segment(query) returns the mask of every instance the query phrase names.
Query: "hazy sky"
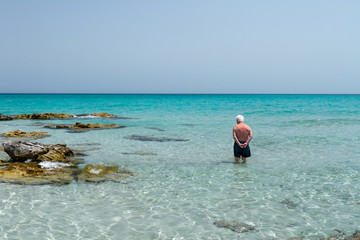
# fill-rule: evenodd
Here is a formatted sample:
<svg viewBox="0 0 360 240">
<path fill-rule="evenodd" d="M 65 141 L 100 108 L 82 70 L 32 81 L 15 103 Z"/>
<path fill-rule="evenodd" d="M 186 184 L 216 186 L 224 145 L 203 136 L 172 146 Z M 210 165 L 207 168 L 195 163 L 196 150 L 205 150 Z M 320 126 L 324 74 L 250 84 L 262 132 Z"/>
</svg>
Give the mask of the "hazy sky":
<svg viewBox="0 0 360 240">
<path fill-rule="evenodd" d="M 81 0 L 42 1 L 34 0 L 0 0 L 0 93 L 25 93 L 170 93 L 360 93 L 360 0 L 354 0 L 221 0 L 216 1 L 208 0 L 126 0 L 103 1 Z"/>
</svg>

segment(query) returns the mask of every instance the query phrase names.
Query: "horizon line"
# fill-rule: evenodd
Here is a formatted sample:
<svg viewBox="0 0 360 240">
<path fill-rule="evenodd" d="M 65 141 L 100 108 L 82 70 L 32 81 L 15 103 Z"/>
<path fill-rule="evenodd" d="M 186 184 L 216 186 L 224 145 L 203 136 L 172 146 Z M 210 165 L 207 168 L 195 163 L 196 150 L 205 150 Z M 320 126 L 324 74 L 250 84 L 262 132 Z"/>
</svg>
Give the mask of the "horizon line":
<svg viewBox="0 0 360 240">
<path fill-rule="evenodd" d="M 140 93 L 90 93 L 92 92 L 86 93 L 53 93 L 49 92 L 31 93 L 14 93 L 8 92 L 10 93 L 0 93 L 0 95 L 360 95 L 360 93 Z"/>
</svg>

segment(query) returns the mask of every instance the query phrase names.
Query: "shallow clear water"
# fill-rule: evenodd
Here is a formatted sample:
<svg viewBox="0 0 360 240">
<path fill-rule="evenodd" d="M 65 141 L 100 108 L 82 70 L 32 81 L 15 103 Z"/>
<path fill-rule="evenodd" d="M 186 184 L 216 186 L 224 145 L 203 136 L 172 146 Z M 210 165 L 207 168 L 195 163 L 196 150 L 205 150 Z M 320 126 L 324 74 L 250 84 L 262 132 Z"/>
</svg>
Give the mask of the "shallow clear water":
<svg viewBox="0 0 360 240">
<path fill-rule="evenodd" d="M 102 130 L 80 133 L 69 133 L 62 129 L 46 129 L 52 136 L 35 141 L 46 143 L 66 143 L 71 148 L 89 150 L 83 165 L 98 163 L 117 165 L 136 172 L 135 176 L 121 183 L 110 182 L 95 184 L 73 182 L 62 186 L 30 186 L 0 183 L 0 239 L 275 239 L 285 239 L 301 235 L 308 239 L 318 239 L 336 233 L 336 228 L 349 235 L 360 228 L 360 147 L 360 95 L 0 95 L 0 114 L 14 114 L 48 112 L 79 114 L 106 112 L 134 119 L 27 120 L 0 121 L 0 132 L 6 132 L 18 129 L 25 131 L 44 131 L 39 123 L 72 123 L 76 121 L 98 123 L 115 123 L 128 127 L 120 129 Z M 252 156 L 246 165 L 233 165 L 232 144 L 232 129 L 237 114 L 245 115 L 245 122 L 252 127 L 254 135 L 251 145 Z M 244 222 L 256 226 L 256 231 L 240 233 L 214 226 L 214 222 L 220 220 Z M 124 138 L 133 134 L 146 136 L 190 139 L 185 142 L 143 142 Z M 132 153 L 143 151 L 154 154 L 145 156 L 123 153 Z M 6 157 L 5 153 L 0 153 L 0 158 Z"/>
</svg>

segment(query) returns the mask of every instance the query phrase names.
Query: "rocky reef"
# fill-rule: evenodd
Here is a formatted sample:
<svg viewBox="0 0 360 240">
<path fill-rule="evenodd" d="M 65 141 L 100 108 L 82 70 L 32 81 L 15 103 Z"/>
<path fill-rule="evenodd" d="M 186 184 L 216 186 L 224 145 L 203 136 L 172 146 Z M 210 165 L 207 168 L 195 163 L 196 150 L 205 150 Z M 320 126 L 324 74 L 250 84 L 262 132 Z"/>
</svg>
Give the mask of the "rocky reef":
<svg viewBox="0 0 360 240">
<path fill-rule="evenodd" d="M 0 121 L 13 120 L 13 117 L 7 115 L 1 114 L 0 115 Z"/>
<path fill-rule="evenodd" d="M 122 170 L 117 167 L 113 166 L 93 165 L 87 165 L 79 174 L 77 177 L 79 181 L 90 182 L 99 183 L 97 182 L 110 181 L 119 181 L 125 178 L 133 175 L 133 172 L 126 170 Z"/>
<path fill-rule="evenodd" d="M 101 118 L 110 118 L 117 117 L 113 114 L 110 114 L 105 112 L 101 112 L 99 113 L 93 113 L 89 115 L 93 116 L 97 116 Z"/>
<path fill-rule="evenodd" d="M 73 152 L 64 144 L 50 144 L 48 145 L 35 142 L 19 141 L 7 141 L 2 144 L 5 152 L 9 155 L 12 160 L 18 162 L 24 162 L 28 160 L 37 161 L 53 161 L 64 162 L 68 161 L 70 157 L 74 156 Z"/>
<path fill-rule="evenodd" d="M 34 113 L 32 114 L 26 114 L 16 115 L 12 118 L 17 119 L 39 119 L 43 120 L 56 119 L 62 119 L 71 118 L 75 116 L 73 115 L 62 113 Z"/>
<path fill-rule="evenodd" d="M 90 116 L 102 118 L 113 118 L 117 117 L 113 114 L 108 113 L 104 112 L 103 112 L 98 113 L 84 114 L 76 115 L 61 113 L 40 113 L 24 114 L 12 116 L 8 116 L 6 115 L 0 114 L 0 120 L 4 120 L 23 119 L 34 119 L 41 120 L 60 119 L 65 119 L 72 118 L 80 116 Z"/>
<path fill-rule="evenodd" d="M 85 182 L 91 182 L 95 183 L 107 181 L 119 181 L 134 174 L 130 171 L 120 169 L 114 166 L 92 165 L 88 165 L 82 170 L 78 168 L 78 164 L 83 162 L 74 157 L 73 151 L 64 144 L 44 144 L 35 142 L 19 141 L 7 141 L 2 144 L 5 152 L 10 156 L 11 161 L 0 161 L 0 181 L 9 183 L 28 184 L 67 184 L 71 182 L 75 179 Z"/>
<path fill-rule="evenodd" d="M 20 130 L 16 130 L 6 133 L 2 133 L 2 136 L 9 137 L 26 138 L 42 138 L 47 136 L 47 132 L 30 132 L 28 133 Z"/>
<path fill-rule="evenodd" d="M 68 129 L 72 132 L 81 132 L 96 129 L 100 129 L 119 128 L 123 128 L 126 126 L 121 126 L 117 124 L 101 124 L 85 123 L 77 122 L 74 124 L 62 124 L 50 125 L 46 125 L 43 127 L 47 128 L 56 129 Z"/>
<path fill-rule="evenodd" d="M 26 184 L 63 184 L 67 184 L 74 180 L 73 172 L 74 174 L 74 169 L 65 164 L 62 165 L 58 164 L 54 165 L 46 166 L 46 161 L 43 165 L 36 162 L 20 163 L 22 162 L 15 162 L 9 164 L 4 168 L 0 168 L 0 181 L 5 182 L 11 183 Z"/>
</svg>

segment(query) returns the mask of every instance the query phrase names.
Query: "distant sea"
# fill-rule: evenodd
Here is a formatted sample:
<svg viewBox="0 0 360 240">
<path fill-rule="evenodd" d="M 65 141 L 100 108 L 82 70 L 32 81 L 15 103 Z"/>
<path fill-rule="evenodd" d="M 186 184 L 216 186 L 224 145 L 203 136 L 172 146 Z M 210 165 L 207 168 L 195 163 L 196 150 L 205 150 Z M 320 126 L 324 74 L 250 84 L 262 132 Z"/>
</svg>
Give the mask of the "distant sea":
<svg viewBox="0 0 360 240">
<path fill-rule="evenodd" d="M 309 239 L 322 239 L 340 231 L 349 236 L 360 228 L 360 95 L 126 95 L 2 94 L 0 98 L 0 113 L 10 115 L 51 112 L 79 115 L 100 112 L 105 112 L 126 118 L 109 119 L 85 118 L 58 120 L 24 120 L 0 121 L 0 133 L 19 129 L 23 131 L 44 131 L 40 123 L 116 123 L 126 128 L 73 133 L 58 129 L 45 129 L 51 137 L 35 140 L 42 143 L 65 143 L 71 148 L 82 148 L 88 151 L 84 164 L 104 164 L 120 166 L 137 173 L 123 182 L 105 182 L 97 184 L 74 182 L 67 185 L 24 185 L 0 183 L 0 239 L 81 239 L 85 240 L 124 239 L 287 239 L 294 237 Z M 253 130 L 254 138 L 250 144 L 252 155 L 246 165 L 233 163 L 233 150 L 232 127 L 236 124 L 235 117 L 239 114 L 244 115 L 245 121 Z M 218 221 L 232 223 L 236 222 L 251 225 L 255 229 L 240 233 L 218 226 Z M 171 142 L 138 141 L 126 138 L 132 135 L 184 139 L 189 141 Z M 0 152 L 0 159 L 8 157 L 4 152 Z M 8 139 L 0 137 L 1 143 Z"/>
</svg>

